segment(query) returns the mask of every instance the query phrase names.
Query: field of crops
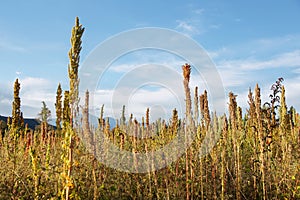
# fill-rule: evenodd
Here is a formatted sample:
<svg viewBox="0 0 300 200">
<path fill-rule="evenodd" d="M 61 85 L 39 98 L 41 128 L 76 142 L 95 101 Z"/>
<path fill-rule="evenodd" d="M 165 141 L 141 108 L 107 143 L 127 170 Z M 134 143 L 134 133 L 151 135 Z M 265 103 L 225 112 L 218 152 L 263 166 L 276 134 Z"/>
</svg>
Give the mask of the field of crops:
<svg viewBox="0 0 300 200">
<path fill-rule="evenodd" d="M 192 68 L 187 64 L 182 65 L 186 105 L 185 116 L 179 116 L 175 108 L 171 119 L 152 121 L 149 117 L 149 109 L 145 109 L 145 115 L 142 121 L 138 121 L 132 116 L 125 116 L 125 106 L 115 128 L 111 128 L 108 120 L 105 119 L 105 106 L 100 113 L 98 127 L 91 126 L 88 119 L 89 113 L 89 92 L 85 94 L 85 103 L 79 106 L 78 89 L 79 83 L 78 76 L 79 56 L 81 48 L 81 39 L 84 29 L 77 18 L 76 23 L 72 30 L 69 71 L 70 87 L 68 91 L 64 91 L 58 86 L 56 98 L 56 128 L 47 124 L 47 108 L 41 111 L 41 126 L 33 131 L 24 124 L 21 109 L 20 84 L 17 79 L 14 86 L 14 97 L 11 117 L 3 128 L 0 143 L 0 199 L 300 199 L 300 116 L 293 107 L 286 107 L 284 80 L 280 77 L 272 86 L 271 94 L 261 94 L 259 85 L 254 86 L 253 91 L 249 90 L 248 107 L 244 114 L 238 104 L 234 93 L 228 93 L 228 114 L 219 116 L 209 109 L 208 95 L 206 91 L 198 93 L 198 88 L 193 89 L 195 94 L 192 98 L 189 84 Z M 175 151 L 165 150 L 160 157 L 154 155 L 158 149 L 162 149 L 173 141 Z M 129 154 L 117 154 L 108 146 L 112 144 L 120 151 Z M 261 95 L 271 96 L 269 102 L 261 102 Z M 115 164 L 114 167 L 108 166 L 100 160 Z M 146 160 L 140 159 L 139 154 L 145 155 Z M 127 166 L 121 165 L 127 162 Z M 77 120 L 78 115 L 81 119 Z"/>
</svg>

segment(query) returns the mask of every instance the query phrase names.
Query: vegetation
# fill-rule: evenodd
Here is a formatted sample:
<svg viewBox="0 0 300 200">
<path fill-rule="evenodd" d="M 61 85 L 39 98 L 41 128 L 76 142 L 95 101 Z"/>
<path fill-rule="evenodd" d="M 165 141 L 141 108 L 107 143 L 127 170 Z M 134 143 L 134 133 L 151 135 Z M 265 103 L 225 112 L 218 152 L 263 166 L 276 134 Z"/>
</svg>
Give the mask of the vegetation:
<svg viewBox="0 0 300 200">
<path fill-rule="evenodd" d="M 42 101 L 42 106 L 41 111 L 38 115 L 41 122 L 43 122 L 47 123 L 51 117 L 51 112 L 44 101 Z"/>
<path fill-rule="evenodd" d="M 17 130 L 13 132 L 13 133 L 15 137 L 19 136 L 20 129 L 24 126 L 23 121 L 23 115 L 20 108 L 21 106 L 21 100 L 19 96 L 20 88 L 20 84 L 17 78 L 14 84 L 14 100 L 12 104 L 12 118 L 10 123 L 10 119 L 8 123 L 10 125 L 13 130 Z"/>
<path fill-rule="evenodd" d="M 62 91 L 61 84 L 59 84 L 57 89 L 56 96 L 56 101 L 55 105 L 56 113 L 56 127 L 58 132 L 62 131 L 61 130 L 62 114 Z"/>
<path fill-rule="evenodd" d="M 249 90 L 248 101 L 249 105 L 244 115 L 237 102 L 237 96 L 230 91 L 228 101 L 228 115 L 219 116 L 210 112 L 207 90 L 198 96 L 198 88 L 195 88 L 193 103 L 189 85 L 191 67 L 187 64 L 183 65 L 183 81 L 186 98 L 186 114 L 184 118 L 179 118 L 177 110 L 173 110 L 172 118 L 168 120 L 157 120 L 151 123 L 150 114 L 151 110 L 147 109 L 141 123 L 135 120 L 132 114 L 126 119 L 124 105 L 119 123 L 111 130 L 108 118 L 104 119 L 104 105 L 101 110 L 98 127 L 91 127 L 88 120 L 89 100 L 89 91 L 85 95 L 85 102 L 82 108 L 82 120 L 77 120 L 79 104 L 78 91 L 79 82 L 78 77 L 79 56 L 81 48 L 81 39 L 84 29 L 77 18 L 72 30 L 69 71 L 70 89 L 63 91 L 59 83 L 57 90 L 56 99 L 57 130 L 45 128 L 50 113 L 44 103 L 42 109 L 41 118 L 45 123 L 41 128 L 34 131 L 29 129 L 22 123 L 21 102 L 19 95 L 20 85 L 17 78 L 14 87 L 14 96 L 11 119 L 7 121 L 8 126 L 1 121 L 2 136 L 0 142 L 0 199 L 300 199 L 300 116 L 293 107 L 288 108 L 286 104 L 285 91 L 282 78 L 278 79 L 272 87 L 272 92 L 269 102 L 262 104 L 260 89 L 257 84 L 253 93 Z M 108 153 L 107 142 L 112 143 L 120 149 L 133 153 L 132 166 L 127 166 L 133 171 L 137 170 L 141 164 L 137 158 L 137 152 L 144 152 L 148 157 L 147 166 L 149 170 L 145 173 L 136 173 L 122 172 L 104 165 L 96 160 L 95 155 L 100 151 L 103 157 L 107 157 Z M 176 152 L 166 152 L 161 158 L 153 159 L 154 151 L 182 137 L 186 148 L 183 154 Z M 166 163 L 175 153 L 179 159 L 163 168 L 155 171 L 155 163 Z M 105 158 L 120 163 L 131 158 L 125 156 Z M 101 143 L 97 133 L 102 133 L 107 140 Z M 89 143 L 84 146 L 82 138 Z"/>
</svg>

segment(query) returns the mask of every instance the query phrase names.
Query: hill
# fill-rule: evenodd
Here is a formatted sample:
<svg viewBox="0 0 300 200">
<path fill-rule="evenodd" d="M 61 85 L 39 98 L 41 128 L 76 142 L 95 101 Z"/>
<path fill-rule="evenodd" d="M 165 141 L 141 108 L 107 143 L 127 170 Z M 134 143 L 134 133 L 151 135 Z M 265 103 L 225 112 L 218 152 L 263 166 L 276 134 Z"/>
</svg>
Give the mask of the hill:
<svg viewBox="0 0 300 200">
<path fill-rule="evenodd" d="M 37 119 L 33 118 L 24 118 L 24 124 L 28 124 L 28 128 L 32 129 L 33 130 L 42 123 L 41 122 L 41 121 Z M 95 127 L 97 127 L 98 123 L 98 118 L 96 116 L 92 115 L 90 115 L 89 120 L 90 120 L 90 124 L 94 126 Z M 114 118 L 108 117 L 109 119 L 111 129 L 115 127 L 116 125 L 116 120 Z M 49 120 L 48 124 L 54 128 L 55 129 L 56 129 L 55 122 L 56 119 L 54 118 Z M 0 115 L 0 121 L 6 122 L 5 123 L 5 124 L 7 123 L 7 119 L 8 117 Z M 107 120 L 107 117 L 103 118 Z"/>
<path fill-rule="evenodd" d="M 33 130 L 37 127 L 35 126 L 39 126 L 41 123 L 41 121 L 37 119 L 31 118 L 24 118 L 24 124 L 28 124 L 28 128 L 29 128 Z M 7 118 L 9 117 L 3 116 L 0 115 L 0 121 L 5 121 L 3 122 L 7 123 Z M 51 126 L 55 129 L 56 127 L 50 124 L 50 126 Z"/>
</svg>

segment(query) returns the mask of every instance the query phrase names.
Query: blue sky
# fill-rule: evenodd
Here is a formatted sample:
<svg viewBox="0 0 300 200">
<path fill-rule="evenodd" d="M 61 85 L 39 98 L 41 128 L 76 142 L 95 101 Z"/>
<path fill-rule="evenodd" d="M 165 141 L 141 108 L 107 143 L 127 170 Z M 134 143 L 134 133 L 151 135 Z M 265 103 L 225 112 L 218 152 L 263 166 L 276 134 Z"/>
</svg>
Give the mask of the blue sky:
<svg viewBox="0 0 300 200">
<path fill-rule="evenodd" d="M 296 0 L 284 1 L 256 1 L 194 1 L 88 1 L 12 1 L 1 2 L 0 11 L 0 115 L 10 115 L 13 83 L 16 78 L 20 78 L 21 88 L 22 111 L 25 117 L 36 117 L 41 107 L 41 101 L 45 101 L 52 110 L 52 116 L 55 117 L 54 104 L 56 88 L 60 81 L 64 90 L 68 89 L 67 69 L 71 30 L 76 16 L 80 16 L 80 22 L 86 28 L 83 38 L 81 60 L 84 61 L 97 45 L 114 35 L 132 29 L 148 27 L 156 27 L 165 28 L 177 31 L 190 37 L 198 43 L 207 51 L 218 70 L 223 81 L 226 93 L 232 91 L 238 95 L 238 103 L 243 107 L 247 106 L 247 95 L 249 87 L 253 88 L 258 82 L 262 89 L 264 100 L 268 100 L 271 85 L 278 77 L 284 77 L 287 95 L 288 106 L 293 105 L 300 110 L 300 105 L 298 89 L 300 85 L 300 2 Z M 145 51 L 132 54 L 115 62 L 109 75 L 103 79 L 102 88 L 94 94 L 96 103 L 93 109 L 97 110 L 102 104 L 106 105 L 107 115 L 111 115 L 110 100 L 114 89 L 110 85 L 110 80 L 116 80 L 123 75 L 116 73 L 124 70 L 132 70 L 132 66 L 147 64 L 152 61 L 156 63 L 171 63 L 180 65 L 181 60 L 171 55 L 165 55 L 161 52 L 153 52 Z M 171 93 L 166 92 L 165 88 L 144 87 L 132 96 L 128 111 L 139 117 L 143 115 L 147 106 L 157 111 L 157 115 L 171 112 L 173 104 L 170 105 Z M 199 85 L 201 93 L 204 89 L 194 76 L 191 86 Z"/>
</svg>

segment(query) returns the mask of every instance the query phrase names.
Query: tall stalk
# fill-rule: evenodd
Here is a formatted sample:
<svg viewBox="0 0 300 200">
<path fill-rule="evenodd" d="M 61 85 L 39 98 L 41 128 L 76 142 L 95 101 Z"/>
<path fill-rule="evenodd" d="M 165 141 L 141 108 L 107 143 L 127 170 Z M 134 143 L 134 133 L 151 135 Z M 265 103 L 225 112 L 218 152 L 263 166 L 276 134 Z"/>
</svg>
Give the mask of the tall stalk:
<svg viewBox="0 0 300 200">
<path fill-rule="evenodd" d="M 73 146 L 74 141 L 73 137 L 75 136 L 74 132 L 74 121 L 76 126 L 77 124 L 76 117 L 77 117 L 79 110 L 79 84 L 78 71 L 80 59 L 81 43 L 82 43 L 81 38 L 83 34 L 84 30 L 84 29 L 80 23 L 79 25 L 79 19 L 77 16 L 75 20 L 75 25 L 72 29 L 71 42 L 71 48 L 69 52 L 69 62 L 68 71 L 70 83 L 69 97 L 70 105 L 70 128 L 73 129 L 73 130 L 70 130 L 68 159 L 69 159 L 68 173 L 68 177 L 71 177 L 72 172 L 73 158 Z M 69 185 L 67 184 L 66 190 L 66 194 L 65 198 L 68 200 L 69 199 L 70 189 Z"/>
<path fill-rule="evenodd" d="M 186 116 L 187 124 L 185 130 L 185 150 L 186 148 L 185 155 L 185 160 L 186 180 L 186 199 L 188 200 L 190 199 L 189 176 L 189 152 L 188 148 L 189 138 L 188 134 L 190 130 L 189 130 L 192 123 L 191 108 L 191 95 L 189 85 L 191 69 L 191 66 L 188 64 L 186 64 L 182 66 L 183 71 L 183 75 L 184 79 L 183 81 L 186 99 Z"/>
<path fill-rule="evenodd" d="M 61 129 L 62 113 L 62 91 L 61 84 L 59 84 L 57 89 L 56 96 L 55 108 L 56 110 L 56 123 L 57 133 L 59 133 L 60 135 Z"/>
<path fill-rule="evenodd" d="M 265 200 L 266 198 L 265 176 L 265 165 L 264 146 L 264 134 L 262 120 L 261 101 L 260 89 L 257 83 L 255 90 L 255 104 L 257 120 L 257 126 L 259 142 L 260 146 L 259 147 L 259 156 L 260 166 L 259 168 L 261 176 L 262 194 L 262 198 Z"/>
<path fill-rule="evenodd" d="M 224 115 L 223 120 L 223 125 L 221 139 L 221 145 L 220 143 L 221 151 L 221 194 L 220 196 L 221 200 L 223 200 L 225 199 L 226 185 L 226 170 L 227 166 L 226 161 L 226 149 L 227 145 L 228 127 L 228 123 L 226 115 Z"/>
<path fill-rule="evenodd" d="M 240 193 L 241 189 L 240 182 L 240 170 L 239 149 L 238 136 L 238 132 L 237 127 L 238 129 L 237 122 L 237 106 L 236 97 L 231 91 L 229 94 L 229 104 L 230 122 L 231 126 L 232 136 L 234 159 L 235 178 L 236 198 L 237 200 L 241 199 L 241 195 Z"/>
</svg>

